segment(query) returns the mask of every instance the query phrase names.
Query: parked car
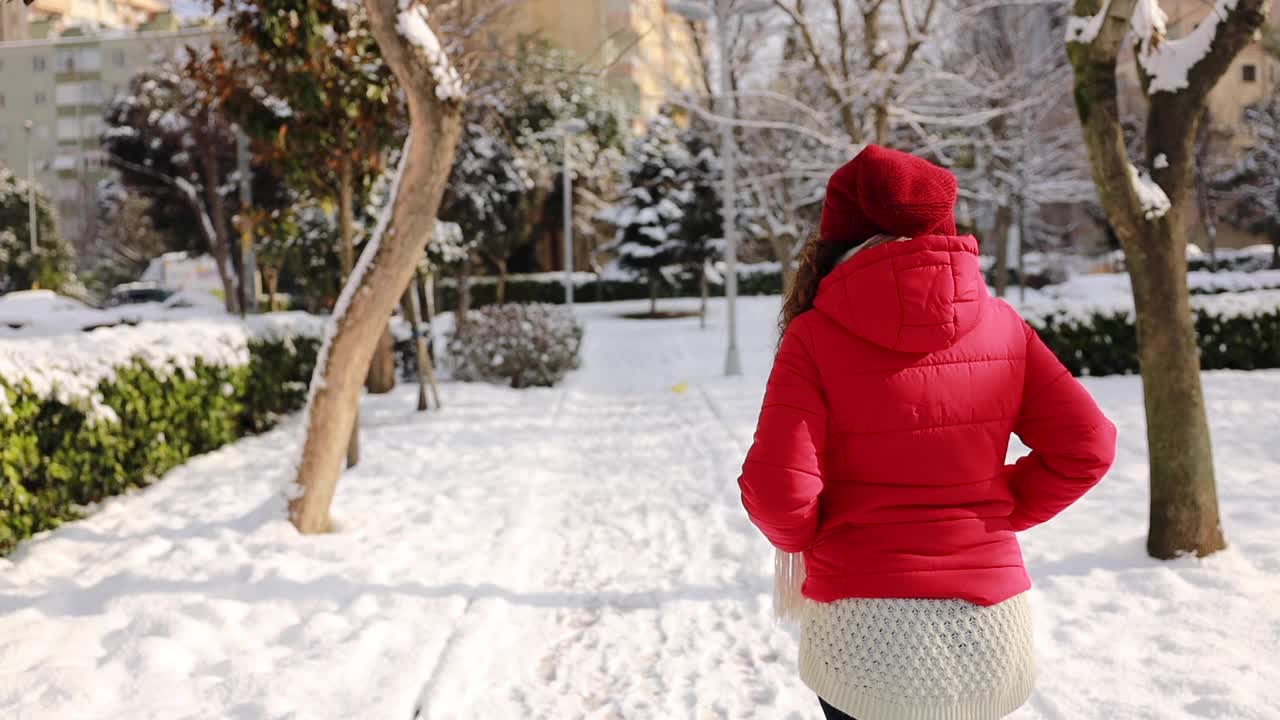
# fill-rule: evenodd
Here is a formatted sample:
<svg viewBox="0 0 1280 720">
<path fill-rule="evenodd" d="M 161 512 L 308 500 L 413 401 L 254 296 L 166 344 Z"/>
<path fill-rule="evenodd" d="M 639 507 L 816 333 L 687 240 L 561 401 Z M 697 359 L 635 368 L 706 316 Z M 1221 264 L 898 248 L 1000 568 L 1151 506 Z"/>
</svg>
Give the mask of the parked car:
<svg viewBox="0 0 1280 720">
<path fill-rule="evenodd" d="M 173 293 L 169 290 L 153 282 L 134 282 L 116 286 L 112 291 L 107 303 L 108 307 L 155 302 L 165 302 Z"/>
</svg>

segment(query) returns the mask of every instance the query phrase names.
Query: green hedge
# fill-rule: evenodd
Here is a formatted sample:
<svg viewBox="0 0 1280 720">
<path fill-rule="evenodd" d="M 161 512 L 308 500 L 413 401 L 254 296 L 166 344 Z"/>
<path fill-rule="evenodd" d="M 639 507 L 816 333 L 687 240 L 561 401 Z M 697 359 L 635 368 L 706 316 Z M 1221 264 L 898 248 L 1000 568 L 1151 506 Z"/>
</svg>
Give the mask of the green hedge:
<svg viewBox="0 0 1280 720">
<path fill-rule="evenodd" d="M 1136 329 L 1130 312 L 1093 313 L 1086 319 L 1068 319 L 1058 316 L 1028 319 L 1043 339 L 1074 375 L 1136 374 L 1139 370 Z M 1267 312 L 1260 312 L 1248 315 L 1221 316 L 1203 309 L 1194 310 L 1200 350 L 1201 366 L 1204 370 L 1234 369 L 1251 370 L 1280 367 L 1280 308 Z"/>
<path fill-rule="evenodd" d="M 505 302 L 520 304 L 538 303 L 559 304 L 564 303 L 564 286 L 562 280 L 553 274 L 508 277 Z M 642 280 L 593 279 L 575 281 L 575 300 L 582 302 L 604 302 L 649 299 L 648 283 Z M 779 271 L 754 271 L 739 275 L 739 294 L 745 296 L 782 294 L 782 279 Z M 470 283 L 472 308 L 496 304 L 496 282 L 491 278 L 482 278 Z M 664 282 L 659 289 L 659 298 L 696 297 L 700 291 L 696 283 L 671 285 Z M 456 309 L 458 294 L 455 283 L 447 280 L 438 284 L 438 304 L 443 311 Z M 709 291 L 712 296 L 723 296 L 723 285 L 712 285 Z"/>
<path fill-rule="evenodd" d="M 0 380 L 0 391 L 6 394 L 9 410 L 0 414 L 0 555 L 11 551 L 20 540 L 80 516 L 82 507 L 133 488 L 145 486 L 194 455 L 209 452 L 246 434 L 269 429 L 280 415 L 301 409 L 318 347 L 316 339 L 251 341 L 249 364 L 236 368 L 196 362 L 192 371 L 159 373 L 139 361 L 116 370 L 114 378 L 97 386 L 102 403 L 116 415 L 115 419 L 93 418 L 84 408 L 37 396 L 25 383 L 15 386 Z"/>
</svg>

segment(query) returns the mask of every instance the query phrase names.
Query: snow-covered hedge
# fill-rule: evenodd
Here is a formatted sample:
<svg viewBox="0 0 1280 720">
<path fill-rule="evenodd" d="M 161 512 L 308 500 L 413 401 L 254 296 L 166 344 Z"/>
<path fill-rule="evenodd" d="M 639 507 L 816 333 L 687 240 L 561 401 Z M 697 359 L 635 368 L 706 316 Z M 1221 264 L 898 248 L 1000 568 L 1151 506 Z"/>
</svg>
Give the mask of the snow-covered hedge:
<svg viewBox="0 0 1280 720">
<path fill-rule="evenodd" d="M 269 428 L 280 415 L 301 408 L 317 347 L 318 318 L 294 317 L 257 318 L 248 326 L 227 320 L 142 324 L 46 338 L 0 340 L 0 555 L 24 538 L 76 517 L 83 506 L 151 481 L 192 456 L 212 450 L 243 435 Z"/>
<path fill-rule="evenodd" d="M 1019 311 L 1075 375 L 1129 374 L 1138 372 L 1137 338 L 1132 299 L 1128 296 L 1102 294 L 1092 300 L 1081 298 L 1061 299 L 1045 298 L 1029 301 L 1018 306 Z M 1280 291 L 1263 291 L 1196 296 L 1192 298 L 1203 370 L 1230 369 L 1249 370 L 1280 367 Z"/>
<path fill-rule="evenodd" d="M 466 326 L 452 335 L 449 346 L 455 380 L 505 382 L 516 388 L 556 385 L 570 370 L 577 368 L 584 329 L 566 308 L 539 303 L 489 306 L 468 314 Z"/>
</svg>

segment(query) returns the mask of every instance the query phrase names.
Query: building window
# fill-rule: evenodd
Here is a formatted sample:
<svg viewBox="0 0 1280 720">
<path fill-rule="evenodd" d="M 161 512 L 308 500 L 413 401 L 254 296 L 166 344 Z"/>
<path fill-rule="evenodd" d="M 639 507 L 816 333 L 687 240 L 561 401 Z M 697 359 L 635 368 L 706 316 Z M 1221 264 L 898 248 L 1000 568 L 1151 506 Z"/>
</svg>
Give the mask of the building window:
<svg viewBox="0 0 1280 720">
<path fill-rule="evenodd" d="M 33 70 L 36 72 L 42 72 L 46 70 L 47 64 L 46 58 L 43 56 L 37 56 L 33 58 Z"/>
<path fill-rule="evenodd" d="M 1242 68 L 1242 78 L 1245 83 L 1255 83 L 1257 80 L 1257 66 L 1253 64 L 1245 64 Z"/>
<path fill-rule="evenodd" d="M 39 105 L 43 105 L 47 103 L 48 98 L 46 92 L 39 91 L 34 94 L 34 104 Z"/>
<path fill-rule="evenodd" d="M 112 62 L 115 67 L 124 67 L 126 58 L 124 50 L 119 49 L 112 51 Z"/>
</svg>

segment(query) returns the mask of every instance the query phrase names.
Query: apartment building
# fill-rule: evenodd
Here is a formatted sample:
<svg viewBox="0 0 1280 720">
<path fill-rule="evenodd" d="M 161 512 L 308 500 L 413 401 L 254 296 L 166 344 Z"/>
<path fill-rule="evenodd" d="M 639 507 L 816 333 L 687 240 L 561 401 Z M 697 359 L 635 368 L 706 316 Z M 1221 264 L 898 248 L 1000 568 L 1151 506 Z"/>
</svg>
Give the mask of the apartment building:
<svg viewBox="0 0 1280 720">
<path fill-rule="evenodd" d="M 107 175 L 106 158 L 99 145 L 105 107 L 119 94 L 127 90 L 130 79 L 137 70 L 182 55 L 184 47 L 208 47 L 219 31 L 206 27 L 178 29 L 171 16 L 160 16 L 137 31 L 106 31 L 85 33 L 75 27 L 57 37 L 35 40 L 0 42 L 0 162 L 22 175 L 30 171 L 57 203 L 63 234 L 77 244 L 87 239 L 95 218 L 97 182 Z"/>
<path fill-rule="evenodd" d="M 570 51 L 588 65 L 600 70 L 623 102 L 629 115 L 642 120 L 656 112 L 674 89 L 693 87 L 699 71 L 687 22 L 668 9 L 665 0 L 524 0 L 514 6 L 510 15 L 502 21 L 505 34 L 538 33 L 555 44 Z"/>
</svg>

